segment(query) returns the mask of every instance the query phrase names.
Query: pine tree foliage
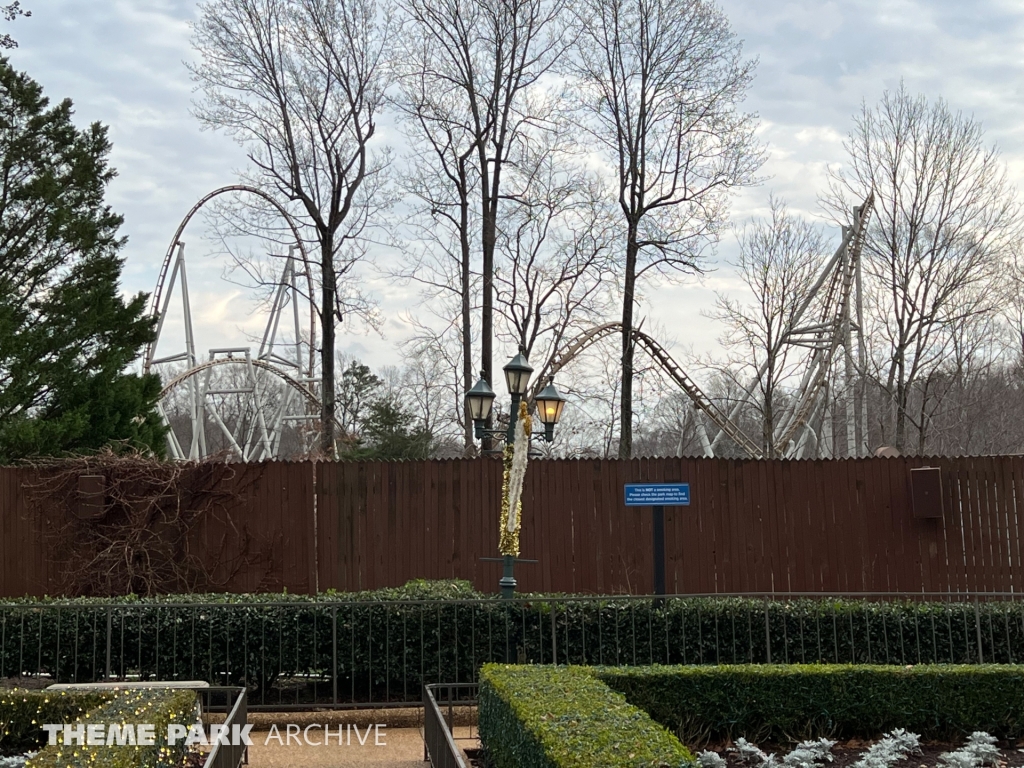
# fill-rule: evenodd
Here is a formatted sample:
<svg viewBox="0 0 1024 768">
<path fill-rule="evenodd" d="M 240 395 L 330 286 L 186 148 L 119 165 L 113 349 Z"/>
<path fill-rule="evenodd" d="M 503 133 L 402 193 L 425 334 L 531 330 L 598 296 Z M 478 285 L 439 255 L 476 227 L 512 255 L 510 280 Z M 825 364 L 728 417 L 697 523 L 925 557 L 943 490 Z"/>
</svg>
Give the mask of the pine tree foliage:
<svg viewBox="0 0 1024 768">
<path fill-rule="evenodd" d="M 160 390 L 159 379 L 124 372 L 154 333 L 153 322 L 145 316 L 145 294 L 123 300 L 118 285 L 123 262 L 118 253 L 126 241 L 116 234 L 123 219 L 103 203 L 104 191 L 116 173 L 107 164 L 111 146 L 105 128 L 97 122 L 81 130 L 75 127 L 70 99 L 51 106 L 38 83 L 0 58 L 0 389 L 0 461 L 7 462 L 34 455 L 53 455 L 94 450 L 116 442 L 161 451 L 163 428 L 155 409 Z"/>
</svg>

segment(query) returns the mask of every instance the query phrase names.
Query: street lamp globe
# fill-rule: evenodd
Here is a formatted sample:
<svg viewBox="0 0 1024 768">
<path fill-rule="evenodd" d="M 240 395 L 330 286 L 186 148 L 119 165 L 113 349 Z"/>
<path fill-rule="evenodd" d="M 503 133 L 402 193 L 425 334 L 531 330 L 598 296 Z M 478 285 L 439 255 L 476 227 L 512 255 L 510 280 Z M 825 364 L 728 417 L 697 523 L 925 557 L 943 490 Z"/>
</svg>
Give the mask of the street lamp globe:
<svg viewBox="0 0 1024 768">
<path fill-rule="evenodd" d="M 466 394 L 466 401 L 469 407 L 470 415 L 479 433 L 490 414 L 496 396 L 481 372 L 481 377 L 476 383 Z"/>
<path fill-rule="evenodd" d="M 537 407 L 538 417 L 545 427 L 544 438 L 548 443 L 553 440 L 554 428 L 560 419 L 567 399 L 554 387 L 553 378 L 537 395 L 535 399 Z"/>
<path fill-rule="evenodd" d="M 513 358 L 503 368 L 509 392 L 514 398 L 520 398 L 527 392 L 530 376 L 534 370 L 521 349 L 518 354 Z"/>
</svg>

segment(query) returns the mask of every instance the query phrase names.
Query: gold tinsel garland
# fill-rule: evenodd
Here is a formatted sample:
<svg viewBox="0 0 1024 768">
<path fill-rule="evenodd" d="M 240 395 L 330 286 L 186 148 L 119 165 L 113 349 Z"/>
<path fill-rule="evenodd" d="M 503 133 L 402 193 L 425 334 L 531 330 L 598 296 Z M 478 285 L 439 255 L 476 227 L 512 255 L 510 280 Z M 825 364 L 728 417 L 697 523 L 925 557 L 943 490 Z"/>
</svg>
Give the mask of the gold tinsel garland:
<svg viewBox="0 0 1024 768">
<path fill-rule="evenodd" d="M 529 436 L 532 431 L 532 421 L 526 403 L 522 402 L 520 406 L 515 432 L 515 441 L 511 444 L 506 444 L 503 453 L 503 478 L 500 526 L 499 550 L 502 555 L 517 557 L 519 553 L 519 538 L 522 516 L 522 505 L 518 492 L 515 500 L 516 506 L 515 523 L 513 530 L 509 530 L 510 494 L 511 479 L 517 456 L 515 450 L 517 443 L 523 454 L 517 458 L 523 463 L 518 468 L 521 473 L 525 473 L 525 462 L 528 456 L 529 446 Z M 518 475 L 518 489 L 521 494 L 523 474 Z"/>
<path fill-rule="evenodd" d="M 512 445 L 506 444 L 503 453 L 503 463 L 504 467 L 501 499 L 500 528 L 499 550 L 501 554 L 515 557 L 519 556 L 519 535 L 521 524 L 521 501 L 518 502 L 517 521 L 514 531 L 508 531 L 509 503 L 508 492 L 514 449 Z"/>
</svg>

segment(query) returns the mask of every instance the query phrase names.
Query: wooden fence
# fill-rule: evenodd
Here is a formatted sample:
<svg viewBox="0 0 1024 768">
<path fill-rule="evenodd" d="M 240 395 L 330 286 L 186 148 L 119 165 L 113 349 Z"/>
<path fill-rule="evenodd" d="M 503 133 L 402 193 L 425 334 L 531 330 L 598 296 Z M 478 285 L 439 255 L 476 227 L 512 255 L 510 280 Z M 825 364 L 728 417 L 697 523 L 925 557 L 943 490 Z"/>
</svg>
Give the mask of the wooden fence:
<svg viewBox="0 0 1024 768">
<path fill-rule="evenodd" d="M 524 488 L 521 557 L 539 561 L 516 566 L 521 591 L 649 594 L 653 589 L 652 516 L 649 509 L 623 506 L 623 485 L 628 482 L 679 481 L 691 483 L 691 506 L 665 509 L 666 580 L 669 593 L 1023 591 L 1024 457 L 785 461 L 752 461 L 717 459 L 557 460 L 532 462 Z M 502 565 L 482 559 L 496 556 L 501 469 L 496 459 L 421 462 L 271 463 L 250 468 L 256 475 L 232 506 L 202 520 L 191 539 L 194 550 L 209 564 L 213 587 L 226 591 L 348 591 L 400 585 L 413 578 L 464 578 L 488 593 L 496 590 Z M 52 594 L 61 574 L 60 553 L 48 549 L 44 521 L 25 504 L 25 470 L 0 468 L 0 596 Z M 935 517 L 914 516 L 910 470 L 930 466 L 938 468 L 942 498 L 931 500 Z"/>
</svg>

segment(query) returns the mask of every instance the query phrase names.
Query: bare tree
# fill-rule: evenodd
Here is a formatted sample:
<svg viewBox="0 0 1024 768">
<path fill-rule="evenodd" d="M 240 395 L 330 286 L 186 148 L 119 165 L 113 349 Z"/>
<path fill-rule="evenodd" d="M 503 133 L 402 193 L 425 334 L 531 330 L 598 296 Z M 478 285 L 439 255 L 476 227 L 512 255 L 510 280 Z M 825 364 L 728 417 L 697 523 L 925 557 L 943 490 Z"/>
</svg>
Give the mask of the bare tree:
<svg viewBox="0 0 1024 768">
<path fill-rule="evenodd" d="M 952 111 L 942 99 L 930 104 L 924 96 L 911 96 L 902 83 L 895 92 L 886 92 L 875 108 L 864 104 L 845 145 L 850 162 L 832 173 L 825 205 L 839 215 L 873 189 L 875 214 L 866 236 L 863 254 L 868 282 L 866 295 L 875 327 L 867 336 L 873 343 L 878 383 L 888 397 L 893 444 L 902 451 L 906 446 L 910 396 L 915 384 L 943 361 L 950 336 L 947 330 L 973 316 L 994 311 L 995 293 L 984 289 L 1020 232 L 1020 209 L 996 149 L 984 146 L 981 125 L 970 117 Z"/>
<path fill-rule="evenodd" d="M 523 145 L 508 173 L 509 202 L 498 224 L 496 251 L 500 257 L 495 270 L 496 306 L 502 322 L 498 334 L 525 351 L 539 375 L 534 386 L 543 386 L 544 373 L 574 335 L 602 321 L 611 306 L 602 274 L 609 268 L 613 223 L 596 179 L 579 167 L 570 155 L 568 137 L 551 132 Z"/>
<path fill-rule="evenodd" d="M 750 293 L 749 300 L 740 300 L 718 293 L 715 310 L 709 314 L 727 326 L 721 342 L 735 353 L 724 368 L 745 391 L 757 390 L 757 398 L 751 401 L 759 416 L 762 447 L 766 457 L 776 457 L 775 432 L 779 413 L 780 388 L 791 374 L 800 357 L 792 345 L 783 343 L 784 336 L 793 326 L 795 313 L 807 297 L 827 254 L 827 243 L 820 230 L 788 212 L 783 201 L 771 197 L 769 218 L 756 221 L 743 230 L 739 238 L 739 257 L 736 263 L 740 278 Z"/>
<path fill-rule="evenodd" d="M 23 9 L 19 0 L 14 0 L 16 1 L 0 7 L 0 12 L 6 21 L 10 22 L 20 16 L 29 17 L 32 15 L 31 11 Z M 10 49 L 19 47 L 17 41 L 8 33 L 2 33 L 0 36 L 0 49 Z"/>
<path fill-rule="evenodd" d="M 697 271 L 708 247 L 714 243 L 725 220 L 730 189 L 752 183 L 763 158 L 754 136 L 755 116 L 737 110 L 751 79 L 754 62 L 741 57 L 741 47 L 722 12 L 708 0 L 581 0 L 575 10 L 580 39 L 569 68 L 579 87 L 582 128 L 589 132 L 608 159 L 624 224 L 624 250 L 620 267 L 623 287 L 619 456 L 627 459 L 632 453 L 634 349 L 631 340 L 638 281 L 652 272 Z"/>
<path fill-rule="evenodd" d="M 472 203 L 478 181 L 475 162 L 476 140 L 472 132 L 470 115 L 459 94 L 439 89 L 430 72 L 432 38 L 413 34 L 403 55 L 407 68 L 400 81 L 400 96 L 394 101 L 405 118 L 403 130 L 413 146 L 401 184 L 413 200 L 411 221 L 414 243 L 405 249 L 410 259 L 392 274 L 402 279 L 416 281 L 422 286 L 425 300 L 444 305 L 439 314 L 450 322 L 449 302 L 455 300 L 458 321 L 448 329 L 457 332 L 461 348 L 462 393 L 474 384 L 472 312 L 480 306 L 473 298 L 479 282 L 472 268 L 472 243 L 474 228 L 479 226 Z M 471 420 L 465 415 L 462 420 L 464 452 L 474 448 Z"/>
<path fill-rule="evenodd" d="M 1016 243 L 1006 263 L 1006 280 L 1004 284 L 1005 291 L 1001 309 L 1008 333 L 1008 353 L 1011 364 L 1019 366 L 1024 370 L 1024 243 Z"/>
<path fill-rule="evenodd" d="M 481 296 L 480 340 L 483 376 L 492 382 L 495 249 L 505 166 L 524 132 L 544 118 L 533 110 L 537 102 L 527 96 L 567 44 L 554 27 L 564 0 L 401 0 L 410 21 L 403 57 L 410 63 L 404 73 L 402 104 L 412 130 L 420 134 L 421 158 L 432 157 L 447 188 L 442 205 L 429 205 L 433 218 L 448 218 L 457 236 L 463 318 L 462 335 L 464 346 L 470 336 L 466 315 L 469 310 L 469 206 L 475 203 L 479 212 Z M 475 199 L 470 197 L 472 184 L 476 187 Z M 464 363 L 464 371 L 472 373 L 470 364 Z"/>
<path fill-rule="evenodd" d="M 319 250 L 322 402 L 321 435 L 323 454 L 334 455 L 335 376 L 335 322 L 342 317 L 339 284 L 361 255 L 362 238 L 378 203 L 387 154 L 374 154 L 370 148 L 387 81 L 386 51 L 394 27 L 389 9 L 373 0 L 212 0 L 199 4 L 200 16 L 194 25 L 193 45 L 203 59 L 189 69 L 206 97 L 195 105 L 196 116 L 208 127 L 225 130 L 247 148 L 255 181 L 272 194 L 293 204 Z"/>
</svg>

